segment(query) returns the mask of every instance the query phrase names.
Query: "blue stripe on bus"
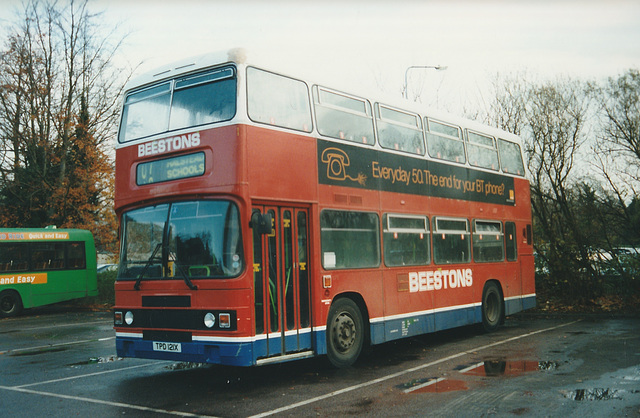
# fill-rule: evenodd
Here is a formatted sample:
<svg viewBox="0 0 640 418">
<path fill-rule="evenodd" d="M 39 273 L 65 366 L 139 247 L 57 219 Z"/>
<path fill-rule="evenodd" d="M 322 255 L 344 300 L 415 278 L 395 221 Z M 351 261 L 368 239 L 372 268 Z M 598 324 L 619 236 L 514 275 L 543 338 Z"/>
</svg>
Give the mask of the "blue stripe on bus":
<svg viewBox="0 0 640 418">
<path fill-rule="evenodd" d="M 224 341 L 197 341 L 181 343 L 181 353 L 172 353 L 153 350 L 153 342 L 132 336 L 116 336 L 116 353 L 121 357 L 140 357 L 165 360 L 221 364 L 237 366 L 247 366 L 256 364 L 257 360 L 268 357 L 269 353 L 279 355 L 282 342 L 279 336 L 268 338 L 259 338 L 236 342 L 232 340 Z M 370 326 L 370 335 L 372 344 L 377 344 L 413 336 L 449 329 L 481 322 L 481 305 L 470 305 L 454 309 L 404 315 L 398 318 L 384 319 L 372 322 Z M 288 350 L 295 350 L 299 342 L 301 347 L 312 347 L 317 355 L 326 354 L 326 327 L 319 327 L 310 332 L 285 336 L 285 343 Z M 535 294 L 524 297 L 505 300 L 506 315 L 534 307 L 536 303 Z"/>
<path fill-rule="evenodd" d="M 245 366 L 253 364 L 252 347 L 252 342 L 232 343 L 212 343 L 196 341 L 197 342 L 181 342 L 181 353 L 157 351 L 153 351 L 153 341 L 143 340 L 140 338 L 120 337 L 116 337 L 116 349 L 118 357 L 139 357 L 152 359 L 204 363 L 223 364 L 237 366 Z"/>
</svg>

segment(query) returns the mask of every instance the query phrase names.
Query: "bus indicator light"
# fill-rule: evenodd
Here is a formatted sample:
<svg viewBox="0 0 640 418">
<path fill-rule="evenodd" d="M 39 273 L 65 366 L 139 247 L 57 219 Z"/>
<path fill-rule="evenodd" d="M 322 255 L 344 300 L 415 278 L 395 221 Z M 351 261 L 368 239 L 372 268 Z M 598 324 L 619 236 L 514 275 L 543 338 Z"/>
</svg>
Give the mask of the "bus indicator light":
<svg viewBox="0 0 640 418">
<path fill-rule="evenodd" d="M 220 328 L 229 328 L 231 327 L 230 314 L 228 313 L 220 313 L 219 316 L 219 324 Z"/>
<path fill-rule="evenodd" d="M 332 287 L 332 276 L 330 275 L 324 275 L 323 278 L 323 288 L 328 289 Z"/>
</svg>

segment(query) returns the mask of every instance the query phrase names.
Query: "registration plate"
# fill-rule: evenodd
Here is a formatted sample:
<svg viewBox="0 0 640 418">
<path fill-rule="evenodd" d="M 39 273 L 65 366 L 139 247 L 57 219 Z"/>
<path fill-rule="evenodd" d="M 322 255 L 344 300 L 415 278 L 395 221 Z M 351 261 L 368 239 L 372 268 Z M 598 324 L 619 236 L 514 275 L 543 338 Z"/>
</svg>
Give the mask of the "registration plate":
<svg viewBox="0 0 640 418">
<path fill-rule="evenodd" d="M 158 342 L 153 342 L 153 350 L 156 351 L 169 352 L 173 352 L 180 353 L 181 351 L 181 345 L 180 343 Z"/>
</svg>

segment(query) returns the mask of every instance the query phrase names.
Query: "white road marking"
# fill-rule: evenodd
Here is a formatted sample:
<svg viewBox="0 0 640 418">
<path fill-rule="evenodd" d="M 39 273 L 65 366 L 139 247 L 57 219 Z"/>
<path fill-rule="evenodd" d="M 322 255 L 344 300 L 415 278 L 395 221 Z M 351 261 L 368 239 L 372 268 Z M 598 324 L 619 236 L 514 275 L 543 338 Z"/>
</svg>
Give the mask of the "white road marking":
<svg viewBox="0 0 640 418">
<path fill-rule="evenodd" d="M 58 324 L 54 323 L 47 325 L 32 327 L 20 328 L 16 330 L 22 332 L 26 331 L 30 331 L 42 329 L 50 329 L 54 327 L 56 328 L 65 327 L 75 327 L 83 325 L 88 325 L 101 324 L 111 326 L 113 321 L 109 319 L 110 320 L 100 320 L 85 322 L 76 323 Z"/>
<path fill-rule="evenodd" d="M 412 387 L 408 389 L 404 390 L 404 393 L 409 393 L 429 386 L 440 382 L 446 380 L 446 378 L 442 377 L 437 379 L 432 379 L 425 383 Z"/>
<path fill-rule="evenodd" d="M 42 385 L 46 384 L 55 383 L 83 378 L 112 373 L 120 371 L 133 369 L 155 365 L 160 364 L 157 362 L 151 362 L 145 364 L 103 371 L 80 375 L 73 376 L 45 381 L 15 386 L 9 388 L 13 388 L 17 389 L 32 386 Z M 2 387 L 7 388 L 9 387 Z"/>
<path fill-rule="evenodd" d="M 48 349 L 70 345 L 85 344 L 83 343 L 98 342 L 107 341 L 115 339 L 115 335 L 114 337 L 108 337 L 96 339 L 92 339 L 75 341 L 62 343 L 52 344 L 45 345 L 25 348 L 13 349 L 2 351 L 0 351 L 0 355 L 7 354 L 12 355 L 10 354 L 42 350 L 43 349 Z"/>
<path fill-rule="evenodd" d="M 350 392 L 386 381 L 451 360 L 478 352 L 493 347 L 504 344 L 541 333 L 552 331 L 567 326 L 580 322 L 580 320 L 567 323 L 517 336 L 475 348 L 468 351 L 461 352 L 438 360 L 398 372 L 356 385 L 348 387 L 303 401 L 252 416 L 252 418 L 264 417 L 280 413 L 327 399 Z"/>
<path fill-rule="evenodd" d="M 580 322 L 579 320 L 513 337 L 465 351 L 424 364 L 359 384 L 345 388 L 303 401 L 259 414 L 252 417 L 264 417 L 291 410 L 303 406 L 350 392 L 389 380 L 470 354 L 538 334 L 554 330 Z M 158 361 L 145 364 L 105 371 L 34 383 L 12 387 L 0 385 L 0 389 L 4 390 L 78 401 L 149 412 L 180 416 L 195 417 L 210 417 L 203 415 L 178 411 L 166 410 L 137 405 L 76 396 L 59 394 L 29 389 L 27 387 L 61 382 L 76 379 L 138 368 L 158 364 Z M 100 339 L 88 340 L 37 347 L 28 349 L 12 350 L 8 352 L 24 351 L 87 342 L 112 340 L 114 337 Z M 430 381 L 421 386 L 426 386 L 437 381 Z M 0 354 L 8 353 L 5 351 Z"/>
<path fill-rule="evenodd" d="M 139 365 L 80 375 L 28 384 L 10 387 L 0 385 L 0 390 L 5 390 L 63 399 L 79 401 L 124 408 L 142 411 L 180 416 L 193 417 L 209 417 L 204 415 L 185 412 L 160 409 L 125 403 L 108 401 L 97 399 L 68 395 L 59 394 L 31 389 L 26 388 L 30 386 L 42 385 L 56 383 L 71 380 L 117 372 L 156 365 L 160 362 L 155 361 Z"/>
<path fill-rule="evenodd" d="M 56 398 L 63 399 L 85 402 L 109 406 L 136 410 L 155 413 L 188 417 L 208 417 L 210 416 L 203 415 L 180 411 L 174 411 L 154 408 L 137 405 L 102 400 L 90 398 L 52 393 L 48 392 L 26 389 L 23 387 L 12 387 L 0 386 L 1 389 L 43 396 L 48 396 Z"/>
</svg>

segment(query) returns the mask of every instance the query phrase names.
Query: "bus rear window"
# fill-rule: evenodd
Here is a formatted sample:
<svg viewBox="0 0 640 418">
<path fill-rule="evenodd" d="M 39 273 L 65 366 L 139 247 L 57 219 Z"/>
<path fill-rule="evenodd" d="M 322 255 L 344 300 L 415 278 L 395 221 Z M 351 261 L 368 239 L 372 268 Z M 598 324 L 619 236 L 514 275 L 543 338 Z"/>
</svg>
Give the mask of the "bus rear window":
<svg viewBox="0 0 640 418">
<path fill-rule="evenodd" d="M 235 70 L 229 67 L 186 76 L 129 94 L 125 101 L 119 135 L 119 142 L 125 142 L 174 130 L 230 120 L 236 115 L 236 83 Z"/>
</svg>

